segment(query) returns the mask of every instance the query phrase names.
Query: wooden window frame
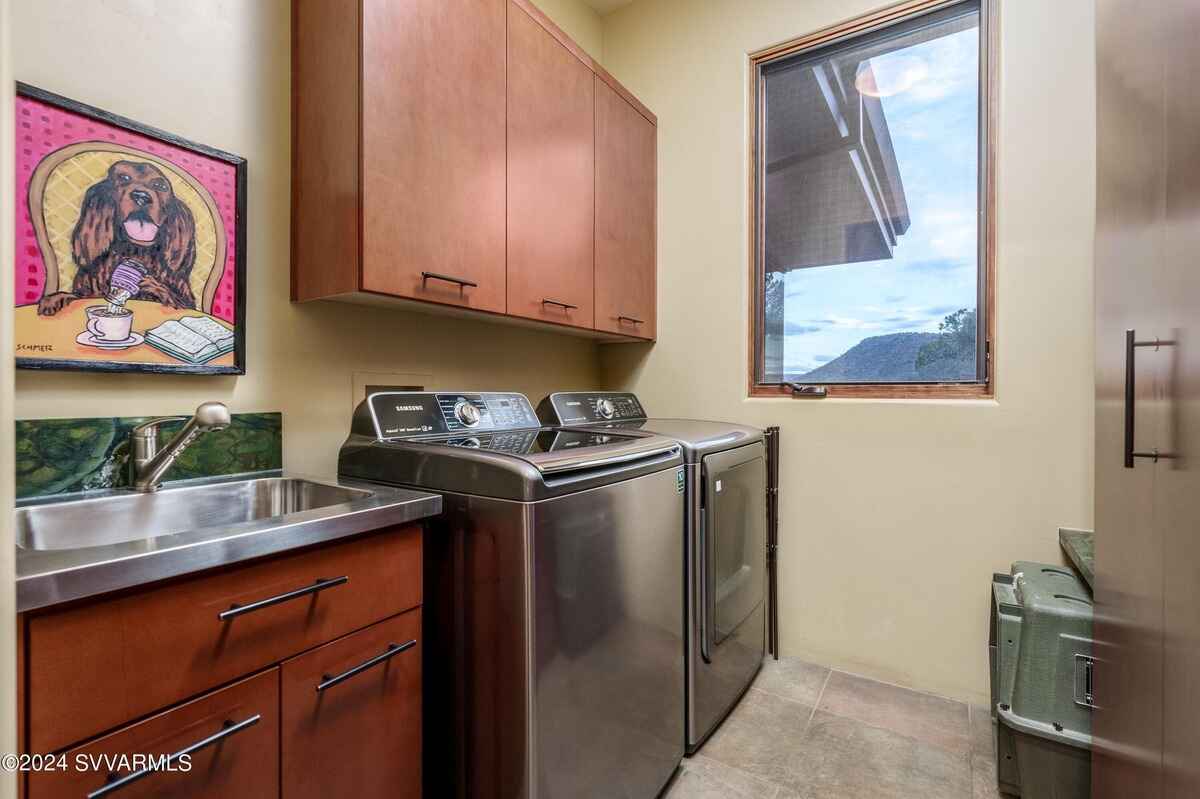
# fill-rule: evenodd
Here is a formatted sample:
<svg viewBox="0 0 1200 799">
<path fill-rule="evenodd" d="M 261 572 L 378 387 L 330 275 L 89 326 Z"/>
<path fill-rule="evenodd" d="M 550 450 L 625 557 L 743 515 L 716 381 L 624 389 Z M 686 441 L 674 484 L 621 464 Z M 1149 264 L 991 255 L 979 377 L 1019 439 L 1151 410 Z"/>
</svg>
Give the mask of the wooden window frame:
<svg viewBox="0 0 1200 799">
<path fill-rule="evenodd" d="M 981 117 L 979 152 L 980 192 L 983 220 L 979 257 L 984 260 L 979 273 L 985 284 L 980 294 L 984 309 L 984 382 L 963 383 L 887 383 L 821 384 L 829 398 L 882 399 L 994 399 L 996 376 L 996 191 L 996 129 L 998 90 L 997 0 L 980 0 L 980 97 Z M 876 31 L 915 16 L 955 6 L 964 0 L 909 0 L 749 54 L 750 141 L 749 158 L 749 258 L 750 300 L 748 397 L 776 398 L 798 396 L 790 386 L 758 383 L 758 367 L 762 358 L 765 294 L 760 230 L 761 220 L 760 183 L 757 159 L 761 138 L 758 122 L 762 115 L 760 67 L 768 63 L 844 39 Z"/>
</svg>

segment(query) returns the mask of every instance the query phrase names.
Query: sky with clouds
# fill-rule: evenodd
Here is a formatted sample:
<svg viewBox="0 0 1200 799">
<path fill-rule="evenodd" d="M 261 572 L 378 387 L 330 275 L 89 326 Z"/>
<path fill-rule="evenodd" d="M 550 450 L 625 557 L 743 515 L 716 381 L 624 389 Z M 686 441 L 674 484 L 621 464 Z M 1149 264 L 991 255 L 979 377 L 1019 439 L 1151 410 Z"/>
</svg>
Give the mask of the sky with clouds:
<svg viewBox="0 0 1200 799">
<path fill-rule="evenodd" d="M 971 28 L 871 59 L 880 87 L 899 71 L 912 68 L 914 58 L 921 60 L 924 76 L 907 90 L 882 99 L 910 211 L 911 225 L 888 260 L 792 270 L 785 277 L 784 373 L 798 375 L 824 364 L 871 336 L 910 331 L 934 332 L 947 313 L 976 306 L 977 254 L 978 28 Z"/>
</svg>

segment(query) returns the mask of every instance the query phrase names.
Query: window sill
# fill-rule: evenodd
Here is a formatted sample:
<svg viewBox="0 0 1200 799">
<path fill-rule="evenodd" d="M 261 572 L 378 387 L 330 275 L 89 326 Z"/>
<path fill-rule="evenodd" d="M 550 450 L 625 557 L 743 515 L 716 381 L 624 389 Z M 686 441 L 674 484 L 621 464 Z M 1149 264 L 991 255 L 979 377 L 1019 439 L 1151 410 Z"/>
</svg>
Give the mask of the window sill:
<svg viewBox="0 0 1200 799">
<path fill-rule="evenodd" d="M 916 385 L 884 384 L 864 384 L 848 385 L 828 384 L 826 399 L 894 399 L 899 400 L 948 399 L 961 400 L 965 399 L 992 400 L 996 397 L 992 384 L 938 384 Z M 792 398 L 792 391 L 789 387 L 756 385 L 751 387 L 749 397 L 754 398 Z M 797 401 L 820 401 L 800 397 Z"/>
</svg>

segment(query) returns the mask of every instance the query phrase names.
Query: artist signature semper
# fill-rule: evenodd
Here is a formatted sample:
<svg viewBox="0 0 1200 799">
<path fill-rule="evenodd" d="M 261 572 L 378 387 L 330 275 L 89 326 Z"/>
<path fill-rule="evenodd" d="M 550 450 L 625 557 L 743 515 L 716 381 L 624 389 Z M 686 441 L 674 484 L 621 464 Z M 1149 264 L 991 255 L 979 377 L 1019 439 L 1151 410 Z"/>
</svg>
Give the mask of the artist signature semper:
<svg viewBox="0 0 1200 799">
<path fill-rule="evenodd" d="M 54 351 L 54 345 L 50 344 L 24 344 L 18 343 L 16 349 L 18 353 L 25 352 L 49 353 Z"/>
</svg>

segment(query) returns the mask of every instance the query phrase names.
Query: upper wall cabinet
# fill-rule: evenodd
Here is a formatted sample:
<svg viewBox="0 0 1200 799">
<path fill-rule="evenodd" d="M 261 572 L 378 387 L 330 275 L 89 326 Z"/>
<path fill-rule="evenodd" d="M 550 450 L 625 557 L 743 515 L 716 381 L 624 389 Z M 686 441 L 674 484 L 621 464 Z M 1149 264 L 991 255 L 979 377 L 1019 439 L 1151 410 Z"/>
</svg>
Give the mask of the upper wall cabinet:
<svg viewBox="0 0 1200 799">
<path fill-rule="evenodd" d="M 292 299 L 335 299 L 458 312 L 463 309 L 536 322 L 612 341 L 655 338 L 655 180 L 656 121 L 653 115 L 527 0 L 293 0 Z"/>
<path fill-rule="evenodd" d="M 595 191 L 595 329 L 654 339 L 656 330 L 656 126 L 597 76 L 595 80 L 595 129 L 596 151 Z"/>
<path fill-rule="evenodd" d="M 595 171 L 593 72 L 519 7 L 510 2 L 508 21 L 508 215 L 508 314 L 592 329 L 593 325 L 594 169 Z"/>
<path fill-rule="evenodd" d="M 503 34 L 506 16 L 503 0 L 362 0 L 363 25 L 362 38 L 362 290 L 502 312 L 505 306 L 504 214 L 505 200 L 505 95 Z"/>
<path fill-rule="evenodd" d="M 505 0 L 361 0 L 359 14 L 345 13 L 354 6 L 341 0 L 297 0 L 294 5 L 293 297 L 300 300 L 363 292 L 501 312 L 505 311 Z"/>
</svg>

